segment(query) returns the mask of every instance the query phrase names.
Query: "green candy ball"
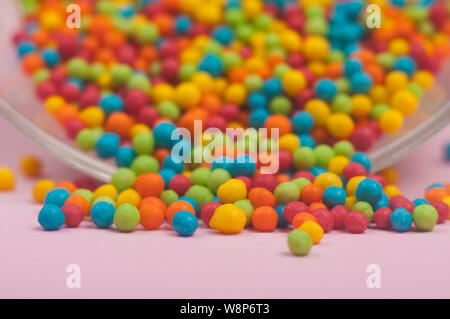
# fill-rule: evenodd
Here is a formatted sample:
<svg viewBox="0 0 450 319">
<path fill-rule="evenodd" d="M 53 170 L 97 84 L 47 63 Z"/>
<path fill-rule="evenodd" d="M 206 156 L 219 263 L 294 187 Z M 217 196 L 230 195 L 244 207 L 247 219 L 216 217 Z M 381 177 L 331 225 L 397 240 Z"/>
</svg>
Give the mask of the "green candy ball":
<svg viewBox="0 0 450 319">
<path fill-rule="evenodd" d="M 95 148 L 98 137 L 93 130 L 86 128 L 85 128 L 78 133 L 76 139 L 76 143 L 79 148 L 84 151 L 88 151 L 93 149 Z"/>
<path fill-rule="evenodd" d="M 362 213 L 366 216 L 369 221 L 369 223 L 372 222 L 373 216 L 374 214 L 372 206 L 368 203 L 363 201 L 359 201 L 353 206 L 352 210 L 361 212 Z"/>
<path fill-rule="evenodd" d="M 309 147 L 301 147 L 294 151 L 293 158 L 294 165 L 296 169 L 301 170 L 308 169 L 314 166 L 316 162 L 316 158 L 313 150 Z"/>
<path fill-rule="evenodd" d="M 191 175 L 190 176 L 190 180 L 193 185 L 197 185 L 206 186 L 211 172 L 208 168 L 202 167 L 203 168 L 198 168 L 192 171 Z"/>
<path fill-rule="evenodd" d="M 220 185 L 221 185 L 230 179 L 231 179 L 231 175 L 227 170 L 219 168 L 213 170 L 209 176 L 207 183 L 207 187 L 214 193 L 216 193 Z"/>
<path fill-rule="evenodd" d="M 434 207 L 430 205 L 424 204 L 425 205 L 420 205 L 414 208 L 413 215 L 413 221 L 418 230 L 425 231 L 431 231 L 434 227 L 436 224 L 438 219 L 438 215 L 437 211 Z"/>
<path fill-rule="evenodd" d="M 333 148 L 336 156 L 340 155 L 344 156 L 348 158 L 352 157 L 354 153 L 354 146 L 348 141 L 343 140 L 336 143 L 335 143 Z"/>
<path fill-rule="evenodd" d="M 132 146 L 137 155 L 147 155 L 152 153 L 153 152 L 155 143 L 153 135 L 149 133 L 143 133 L 136 135 L 133 139 Z"/>
<path fill-rule="evenodd" d="M 312 246 L 312 240 L 308 233 L 298 229 L 294 229 L 296 230 L 291 231 L 288 236 L 288 246 L 290 250 L 294 255 L 303 256 L 308 254 Z"/>
<path fill-rule="evenodd" d="M 314 153 L 316 161 L 316 165 L 318 165 L 327 169 L 329 161 L 335 156 L 334 150 L 330 146 L 325 144 L 320 144 L 322 145 L 318 145 L 314 150 Z"/>
<path fill-rule="evenodd" d="M 121 192 L 124 190 L 131 188 L 136 178 L 136 174 L 135 173 L 132 169 L 126 168 L 119 168 L 113 175 L 111 178 L 111 184 L 119 191 L 117 192 Z"/>
<path fill-rule="evenodd" d="M 285 182 L 280 184 L 275 188 L 274 193 L 275 198 L 278 205 L 286 204 L 292 201 L 296 201 L 299 200 L 300 194 L 300 192 L 298 186 L 293 182 Z"/>
<path fill-rule="evenodd" d="M 198 209 L 201 209 L 203 205 L 214 200 L 214 194 L 206 187 L 198 185 L 192 185 L 185 194 L 184 196 L 188 197 L 192 199 L 197 203 L 198 207 Z"/>
<path fill-rule="evenodd" d="M 93 194 L 90 190 L 86 189 L 83 189 L 81 188 L 76 190 L 71 194 L 74 195 L 79 195 L 85 198 L 90 204 L 92 203 L 94 199 L 94 195 Z"/>
<path fill-rule="evenodd" d="M 149 173 L 157 173 L 159 170 L 159 163 L 153 156 L 147 155 L 140 155 L 134 159 L 132 163 L 131 168 L 135 173 L 138 176 L 142 174 Z"/>
<path fill-rule="evenodd" d="M 114 225 L 122 232 L 130 232 L 134 230 L 138 226 L 140 222 L 140 215 L 138 209 L 134 206 L 130 204 L 126 203 L 119 206 L 116 211 L 114 215 Z"/>
<path fill-rule="evenodd" d="M 161 193 L 160 198 L 167 206 L 168 206 L 177 200 L 178 200 L 179 197 L 175 191 L 171 190 L 165 190 Z"/>
<path fill-rule="evenodd" d="M 301 192 L 302 188 L 307 185 L 312 183 L 307 179 L 302 177 L 301 178 L 297 178 L 291 181 L 296 184 L 299 190 L 299 192 Z"/>
<path fill-rule="evenodd" d="M 249 199 L 243 199 L 235 202 L 234 204 L 243 210 L 247 218 L 246 225 L 246 226 L 250 226 L 251 222 L 251 218 L 254 210 L 254 207 Z"/>
</svg>

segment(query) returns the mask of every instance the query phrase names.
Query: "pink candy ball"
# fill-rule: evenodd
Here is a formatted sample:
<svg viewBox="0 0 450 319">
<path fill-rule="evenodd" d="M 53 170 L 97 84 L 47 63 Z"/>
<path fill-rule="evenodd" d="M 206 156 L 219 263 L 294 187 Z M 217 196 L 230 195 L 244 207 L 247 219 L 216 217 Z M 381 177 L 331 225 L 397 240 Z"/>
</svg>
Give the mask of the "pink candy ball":
<svg viewBox="0 0 450 319">
<path fill-rule="evenodd" d="M 438 218 L 437 223 L 443 223 L 447 220 L 449 216 L 450 210 L 447 204 L 441 201 L 434 201 L 430 203 L 436 210 L 438 214 Z"/>
<path fill-rule="evenodd" d="M 234 178 L 237 179 L 238 179 L 244 182 L 246 186 L 248 192 L 250 190 L 252 183 L 251 179 L 249 177 L 245 176 L 238 176 Z"/>
<path fill-rule="evenodd" d="M 362 165 L 358 163 L 354 162 L 350 162 L 344 169 L 343 171 L 343 175 L 346 180 L 350 180 L 352 177 L 359 176 L 367 176 L 367 172 L 366 168 Z"/>
<path fill-rule="evenodd" d="M 273 192 L 280 182 L 276 176 L 271 174 L 261 174 L 254 177 L 251 186 L 251 188 L 260 187 L 266 188 L 267 189 L 272 192 Z"/>
<path fill-rule="evenodd" d="M 404 208 L 410 212 L 411 213 L 412 213 L 415 207 L 413 203 L 404 196 L 400 195 L 398 195 L 389 199 L 388 205 L 389 203 L 389 208 L 393 211 L 398 208 Z"/>
<path fill-rule="evenodd" d="M 292 178 L 293 180 L 299 178 L 304 178 L 308 179 L 311 183 L 313 183 L 315 178 L 313 174 L 310 172 L 306 170 L 301 170 L 303 171 L 298 171 L 294 174 Z"/>
</svg>

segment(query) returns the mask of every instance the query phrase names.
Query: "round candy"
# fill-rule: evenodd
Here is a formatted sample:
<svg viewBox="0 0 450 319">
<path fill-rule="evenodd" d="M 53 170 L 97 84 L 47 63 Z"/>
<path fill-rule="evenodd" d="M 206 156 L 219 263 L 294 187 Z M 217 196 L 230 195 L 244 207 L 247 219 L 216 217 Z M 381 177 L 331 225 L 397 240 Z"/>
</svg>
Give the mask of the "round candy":
<svg viewBox="0 0 450 319">
<path fill-rule="evenodd" d="M 310 213 L 317 219 L 318 224 L 322 227 L 324 232 L 326 233 L 333 229 L 335 223 L 335 219 L 333 214 L 329 212 L 326 208 L 319 208 L 314 210 Z"/>
<path fill-rule="evenodd" d="M 310 210 L 309 206 L 303 202 L 295 201 L 294 201 L 287 203 L 284 207 L 283 214 L 286 220 L 290 223 L 292 223 L 295 216 L 300 213 L 305 212 L 309 212 Z"/>
<path fill-rule="evenodd" d="M 111 226 L 113 224 L 114 220 L 114 216 L 116 209 L 114 205 L 110 203 L 102 201 L 95 204 L 91 207 L 90 215 L 93 222 L 97 227 L 102 228 L 107 228 Z"/>
<path fill-rule="evenodd" d="M 397 208 L 391 213 L 390 220 L 393 228 L 399 232 L 404 232 L 409 230 L 411 226 L 412 222 L 412 215 L 409 211 L 404 208 Z"/>
<path fill-rule="evenodd" d="M 202 222 L 203 220 L 204 224 L 209 226 L 209 223 L 216 209 L 220 206 L 221 206 L 221 203 L 214 201 L 213 201 L 206 204 L 202 207 L 201 214 Z"/>
<path fill-rule="evenodd" d="M 295 201 L 299 199 L 300 195 L 299 189 L 298 188 L 296 184 L 292 182 L 286 182 L 279 184 L 275 189 L 274 194 L 276 199 L 276 203 L 279 204 L 286 204 L 292 201 Z"/>
<path fill-rule="evenodd" d="M 39 213 L 38 220 L 39 224 L 46 230 L 56 230 L 62 227 L 65 221 L 65 216 L 63 212 L 60 207 L 52 204 L 45 204 L 42 208 Z"/>
<path fill-rule="evenodd" d="M 33 197 L 36 202 L 41 203 L 44 201 L 46 196 L 48 192 L 54 188 L 55 188 L 55 182 L 51 180 L 47 179 L 44 179 L 39 181 L 34 185 L 33 190 Z"/>
<path fill-rule="evenodd" d="M 230 179 L 221 185 L 220 185 L 217 191 L 217 195 L 222 203 L 226 204 L 227 203 L 233 203 L 239 200 L 246 199 L 247 195 L 247 188 L 245 184 L 242 180 L 236 179 Z"/>
<path fill-rule="evenodd" d="M 309 234 L 304 231 L 297 229 L 295 229 L 289 233 L 288 240 L 288 246 L 292 254 L 300 256 L 303 256 L 308 254 L 312 246 L 312 240 Z"/>
<path fill-rule="evenodd" d="M 373 218 L 373 211 L 372 207 L 369 203 L 361 201 L 357 202 L 352 208 L 353 211 L 358 211 L 362 212 L 368 219 L 370 224 Z"/>
<path fill-rule="evenodd" d="M 244 210 L 233 204 L 224 204 L 217 208 L 212 217 L 210 221 L 209 226 L 213 228 L 229 234 L 238 233 L 245 227 L 247 220 Z"/>
<path fill-rule="evenodd" d="M 190 211 L 194 216 L 196 212 L 192 204 L 186 201 L 179 201 L 177 200 L 171 204 L 167 207 L 166 214 L 167 219 L 170 225 L 172 222 L 173 216 L 179 211 Z"/>
<path fill-rule="evenodd" d="M 412 215 L 413 221 L 418 230 L 425 231 L 431 231 L 434 227 L 436 224 L 438 220 L 438 214 L 436 209 L 431 205 L 422 205 L 415 207 L 415 208 Z"/>
<path fill-rule="evenodd" d="M 255 209 L 251 217 L 252 224 L 255 229 L 262 232 L 266 232 L 273 231 L 277 227 L 278 219 L 278 215 L 274 208 L 269 206 L 260 206 Z"/>
<path fill-rule="evenodd" d="M 321 240 L 323 237 L 324 231 L 320 225 L 316 222 L 312 221 L 304 221 L 298 229 L 303 231 L 307 233 L 311 238 L 313 244 L 318 244 Z"/>
<path fill-rule="evenodd" d="M 375 205 L 381 198 L 383 191 L 383 189 L 381 185 L 376 181 L 370 178 L 366 178 L 360 182 L 357 187 L 355 192 L 356 198 L 360 201 L 364 201 L 370 203 L 371 205 Z"/>
<path fill-rule="evenodd" d="M 351 211 L 346 215 L 344 223 L 346 228 L 352 233 L 363 233 L 367 228 L 369 224 L 369 221 L 366 216 L 362 213 L 358 211 Z"/>
<path fill-rule="evenodd" d="M 140 222 L 140 215 L 138 209 L 134 206 L 130 204 L 126 203 L 118 207 L 115 213 L 113 221 L 118 230 L 122 232 L 130 232 L 134 230 L 138 226 Z"/>
<path fill-rule="evenodd" d="M 66 189 L 62 188 L 56 188 L 47 193 L 47 194 L 44 201 L 44 204 L 52 204 L 61 207 L 65 204 L 66 200 L 69 198 L 70 194 Z"/>
<path fill-rule="evenodd" d="M 172 226 L 177 233 L 182 236 L 190 236 L 197 230 L 198 226 L 198 222 L 196 217 L 191 212 L 185 211 L 178 211 L 173 217 L 172 222 Z"/>
<path fill-rule="evenodd" d="M 334 219 L 335 221 L 333 229 L 343 229 L 345 226 L 345 220 L 346 216 L 348 213 L 348 211 L 346 207 L 342 205 L 336 205 L 338 206 L 334 206 L 330 211 L 331 214 L 334 215 Z"/>
<path fill-rule="evenodd" d="M 438 214 L 438 218 L 437 223 L 443 223 L 448 219 L 450 212 L 450 207 L 445 202 L 441 201 L 434 201 L 430 203 L 436 210 Z"/>
<path fill-rule="evenodd" d="M 326 188 L 322 195 L 323 201 L 328 208 L 330 209 L 338 205 L 343 205 L 345 204 L 346 196 L 346 192 L 343 188 L 336 186 L 331 186 Z"/>
<path fill-rule="evenodd" d="M 74 204 L 65 204 L 61 209 L 63 212 L 65 216 L 65 224 L 69 227 L 78 227 L 82 221 L 84 216 L 84 212 L 83 212 L 82 208 Z"/>
<path fill-rule="evenodd" d="M 373 218 L 375 223 L 379 228 L 384 229 L 389 229 L 392 227 L 390 219 L 391 213 L 392 215 L 392 210 L 388 207 L 382 207 L 375 211 Z"/>
<path fill-rule="evenodd" d="M 258 207 L 263 206 L 267 206 L 274 207 L 276 203 L 276 201 L 275 197 L 268 189 L 260 187 L 255 187 L 250 190 L 248 197 L 250 200 L 253 206 Z"/>
</svg>

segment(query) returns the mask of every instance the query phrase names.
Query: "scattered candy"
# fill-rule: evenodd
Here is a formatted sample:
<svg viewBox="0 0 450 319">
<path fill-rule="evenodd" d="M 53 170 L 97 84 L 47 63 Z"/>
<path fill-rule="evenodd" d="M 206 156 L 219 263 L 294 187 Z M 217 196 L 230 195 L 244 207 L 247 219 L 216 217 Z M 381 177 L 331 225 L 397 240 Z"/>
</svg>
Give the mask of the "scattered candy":
<svg viewBox="0 0 450 319">
<path fill-rule="evenodd" d="M 15 184 L 15 176 L 11 169 L 10 169 L 6 167 L 0 167 L 0 190 L 11 190 L 14 188 Z"/>
</svg>

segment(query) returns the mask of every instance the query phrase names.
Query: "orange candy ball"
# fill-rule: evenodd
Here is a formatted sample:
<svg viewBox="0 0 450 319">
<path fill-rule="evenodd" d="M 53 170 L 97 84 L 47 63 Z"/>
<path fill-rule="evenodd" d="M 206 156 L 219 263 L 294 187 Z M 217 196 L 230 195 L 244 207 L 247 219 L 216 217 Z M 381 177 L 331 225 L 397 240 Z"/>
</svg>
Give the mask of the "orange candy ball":
<svg viewBox="0 0 450 319">
<path fill-rule="evenodd" d="M 308 184 L 303 187 L 300 194 L 301 201 L 302 201 L 308 204 L 312 204 L 312 203 L 321 201 L 323 192 L 322 188 L 320 186 L 313 184 Z"/>
<path fill-rule="evenodd" d="M 307 221 L 311 221 L 318 222 L 315 216 L 310 213 L 305 212 L 301 212 L 301 213 L 296 214 L 293 219 L 292 224 L 294 228 L 295 229 L 299 228 L 303 223 Z"/>
<path fill-rule="evenodd" d="M 256 187 L 251 189 L 248 195 L 248 197 L 254 207 L 266 206 L 273 207 L 275 206 L 276 202 L 275 196 L 268 189 L 261 187 Z"/>
<path fill-rule="evenodd" d="M 137 177 L 134 183 L 133 188 L 140 194 L 142 198 L 149 197 L 159 197 L 163 191 L 165 187 L 164 181 L 160 175 L 156 173 L 147 173 L 141 175 Z"/>
<path fill-rule="evenodd" d="M 141 225 L 147 230 L 154 230 L 159 228 L 163 222 L 165 217 L 165 210 L 160 206 L 151 204 L 139 205 L 140 221 Z"/>
<path fill-rule="evenodd" d="M 425 195 L 425 199 L 429 201 L 430 202 L 435 201 L 439 201 L 443 199 L 444 197 L 448 196 L 448 193 L 446 189 L 442 188 L 432 188 L 428 190 Z"/>
<path fill-rule="evenodd" d="M 195 215 L 195 210 L 193 206 L 189 203 L 181 200 L 180 201 L 176 201 L 174 202 L 170 205 L 169 206 L 166 211 L 166 216 L 169 223 L 172 224 L 172 219 L 175 214 L 180 211 L 188 211 Z"/>
<path fill-rule="evenodd" d="M 80 195 L 72 195 L 68 197 L 65 203 L 65 205 L 72 204 L 77 206 L 81 208 L 83 212 L 84 216 L 85 216 L 89 215 L 90 209 L 90 204 L 86 198 Z"/>
<path fill-rule="evenodd" d="M 256 208 L 253 213 L 251 218 L 253 227 L 257 230 L 263 232 L 268 232 L 272 231 L 276 228 L 278 220 L 278 215 L 274 208 L 267 206 L 262 206 Z"/>
</svg>

